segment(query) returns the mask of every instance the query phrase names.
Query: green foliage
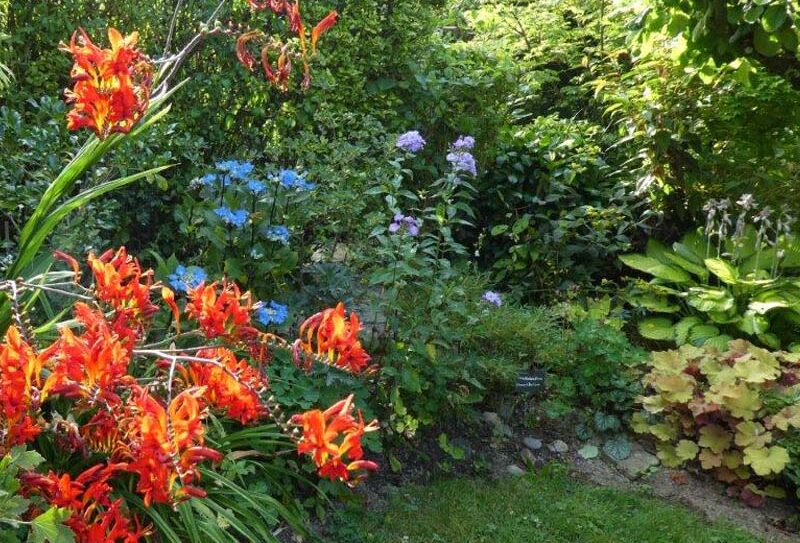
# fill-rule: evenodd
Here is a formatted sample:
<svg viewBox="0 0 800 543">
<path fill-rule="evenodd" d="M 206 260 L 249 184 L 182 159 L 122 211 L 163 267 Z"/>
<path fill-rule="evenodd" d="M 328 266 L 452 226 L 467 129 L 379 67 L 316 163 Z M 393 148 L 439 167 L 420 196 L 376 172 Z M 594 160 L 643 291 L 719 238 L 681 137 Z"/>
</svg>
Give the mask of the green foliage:
<svg viewBox="0 0 800 543">
<path fill-rule="evenodd" d="M 20 472 L 35 470 L 45 459 L 35 451 L 28 451 L 23 447 L 16 447 L 0 460 L 0 525 L 6 525 L 0 531 L 4 543 L 27 541 L 34 543 L 74 543 L 74 533 L 62 523 L 72 514 L 67 510 L 51 507 L 29 520 L 23 520 L 23 515 L 32 507 L 39 507 L 39 503 L 18 494 L 20 483 L 18 479 Z"/>
<path fill-rule="evenodd" d="M 631 236 L 636 227 L 633 211 L 634 206 L 621 179 L 615 177 L 599 146 L 600 128 L 587 122 L 549 116 L 539 118 L 514 134 L 498 153 L 494 164 L 481 184 L 481 213 L 488 227 L 482 249 L 484 259 L 491 262 L 496 279 L 517 286 L 531 298 L 543 290 L 565 289 L 571 285 L 586 285 L 614 272 L 613 256 L 630 249 Z"/>
<path fill-rule="evenodd" d="M 649 391 L 640 400 L 644 410 L 633 417 L 632 426 L 636 432 L 655 436 L 659 459 L 671 468 L 696 459 L 704 469 L 713 471 L 720 480 L 734 485 L 743 500 L 758 504 L 768 495 L 780 496 L 784 493 L 770 482 L 783 472 L 790 460 L 788 450 L 779 444 L 789 430 L 800 426 L 800 409 L 793 399 L 795 385 L 783 386 L 797 382 L 798 355 L 781 352 L 770 352 L 741 340 L 734 340 L 723 351 L 712 347 L 702 349 L 685 344 L 678 350 L 652 353 L 649 372 L 643 380 Z"/>
<path fill-rule="evenodd" d="M 575 322 L 574 328 L 565 332 L 562 342 L 562 354 L 546 367 L 548 371 L 548 389 L 551 393 L 544 408 L 554 417 L 575 411 L 589 416 L 589 425 L 598 433 L 615 433 L 621 428 L 620 422 L 628 417 L 637 396 L 641 393 L 640 376 L 646 353 L 641 349 L 632 345 L 623 332 L 613 327 L 591 319 Z"/>
<path fill-rule="evenodd" d="M 639 280 L 633 282 L 627 301 L 644 311 L 656 314 L 639 320 L 639 334 L 648 339 L 700 346 L 706 344 L 724 348 L 733 337 L 744 337 L 773 348 L 787 346 L 793 342 L 800 309 L 800 291 L 793 276 L 799 264 L 796 237 L 781 235 L 770 248 L 754 228 L 748 228 L 737 238 L 723 239 L 718 248 L 709 236 L 691 232 L 668 248 L 652 238 L 648 243 L 646 254 L 623 255 L 619 258 L 629 267 L 654 277 L 648 282 Z"/>
</svg>

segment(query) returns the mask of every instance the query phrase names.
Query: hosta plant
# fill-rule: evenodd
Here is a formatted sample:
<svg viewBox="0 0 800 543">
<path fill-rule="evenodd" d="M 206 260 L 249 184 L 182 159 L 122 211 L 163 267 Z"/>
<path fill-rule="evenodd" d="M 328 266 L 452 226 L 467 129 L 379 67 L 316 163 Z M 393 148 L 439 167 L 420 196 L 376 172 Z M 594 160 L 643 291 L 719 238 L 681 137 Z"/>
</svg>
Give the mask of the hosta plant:
<svg viewBox="0 0 800 543">
<path fill-rule="evenodd" d="M 187 289 L 185 298 L 153 280 L 153 270 L 145 270 L 123 249 L 87 256 L 88 275 L 73 257 L 58 252 L 57 258 L 68 263 L 71 270 L 0 283 L 12 306 L 13 322 L 0 345 L 0 457 L 29 445 L 47 461 L 38 468 L 23 465 L 18 477 L 23 519 L 11 523 L 12 529 L 24 529 L 52 507 L 79 542 L 137 542 L 152 534 L 170 541 L 198 541 L 202 516 L 215 510 L 219 520 L 201 531 L 215 541 L 272 540 L 270 532 L 248 524 L 238 508 L 268 509 L 291 521 L 283 505 L 260 494 L 249 496 L 235 476 L 243 470 L 267 467 L 292 449 L 311 458 L 320 476 L 352 484 L 377 465 L 363 458 L 361 437 L 377 428 L 377 422 L 365 422 L 349 396 L 324 411 L 315 409 L 287 417 L 272 395 L 263 369 L 279 350 L 287 352 L 297 365 L 309 371 L 319 363 L 355 375 L 369 370 L 370 358 L 359 341 L 360 319 L 340 305 L 312 316 L 300 327 L 301 337 L 292 342 L 257 328 L 254 316 L 262 309 L 232 281 L 202 282 Z M 70 300 L 71 320 L 34 328 L 24 310 L 25 298 L 42 294 Z M 262 460 L 247 467 L 236 462 L 254 456 Z M 175 518 L 186 525 L 187 535 L 176 533 Z M 159 503 L 177 509 L 180 514 L 166 512 Z M 200 519 L 188 520 L 193 509 Z M 201 499 L 206 507 L 189 504 Z"/>
<path fill-rule="evenodd" d="M 784 491 L 774 483 L 790 462 L 790 454 L 780 443 L 790 430 L 800 428 L 800 407 L 795 400 L 800 379 L 800 355 L 786 352 L 771 352 L 741 340 L 733 340 L 723 352 L 711 347 L 701 348 L 685 345 L 676 350 L 652 353 L 649 373 L 642 379 L 648 390 L 639 400 L 644 410 L 633 416 L 632 427 L 636 432 L 651 435 L 655 438 L 658 455 L 664 465 L 675 468 L 691 461 L 706 470 L 711 470 L 718 479 L 730 485 L 729 493 L 753 504 L 762 503 L 766 495 L 781 496 Z"/>
<path fill-rule="evenodd" d="M 645 254 L 631 254 L 620 257 L 623 264 L 653 277 L 650 281 L 634 280 L 628 302 L 644 311 L 653 314 L 639 321 L 639 334 L 649 339 L 701 346 L 708 343 L 722 350 L 732 338 L 744 338 L 770 348 L 790 347 L 796 341 L 800 317 L 800 243 L 790 230 L 792 219 L 784 214 L 775 214 L 767 207 L 752 215 L 753 201 L 745 196 L 739 202 L 739 215 L 735 222 L 729 217 L 730 202 L 722 201 L 709 203 L 709 219 L 704 231 L 690 232 L 669 248 L 652 238 L 648 243 Z"/>
</svg>

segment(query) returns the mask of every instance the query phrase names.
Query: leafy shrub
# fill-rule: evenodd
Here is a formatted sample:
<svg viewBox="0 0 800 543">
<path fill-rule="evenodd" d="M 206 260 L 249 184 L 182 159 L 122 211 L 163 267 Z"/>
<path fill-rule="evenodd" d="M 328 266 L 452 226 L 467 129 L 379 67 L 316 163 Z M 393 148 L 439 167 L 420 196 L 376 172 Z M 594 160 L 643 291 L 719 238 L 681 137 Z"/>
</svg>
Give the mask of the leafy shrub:
<svg viewBox="0 0 800 543">
<path fill-rule="evenodd" d="M 637 413 L 632 422 L 634 431 L 655 436 L 659 459 L 666 465 L 672 467 L 696 460 L 703 469 L 711 470 L 717 478 L 731 485 L 731 491 L 747 502 L 758 504 L 767 495 L 782 495 L 781 490 L 772 484 L 790 462 L 790 455 L 781 442 L 790 430 L 800 428 L 800 408 L 792 391 L 799 378 L 800 356 L 784 352 L 771 352 L 741 340 L 733 340 L 724 352 L 711 347 L 699 348 L 686 344 L 677 350 L 653 353 L 649 365 L 649 372 L 643 380 L 648 392 L 640 399 L 644 411 Z"/>
<path fill-rule="evenodd" d="M 555 417 L 575 410 L 591 416 L 614 417 L 608 424 L 619 429 L 635 404 L 635 399 L 641 392 L 640 378 L 642 366 L 646 358 L 645 351 L 631 344 L 626 335 L 620 330 L 591 318 L 575 322 L 573 329 L 565 332 L 563 341 L 564 347 L 562 353 L 548 367 L 548 389 L 552 392 L 545 407 Z M 607 428 L 599 427 L 601 431 Z"/>
<path fill-rule="evenodd" d="M 610 257 L 629 249 L 636 222 L 633 216 L 633 203 L 622 180 L 611 175 L 611 167 L 605 162 L 599 143 L 600 128 L 584 121 L 575 121 L 550 116 L 540 118 L 520 130 L 503 146 L 479 187 L 482 197 L 479 212 L 482 223 L 487 226 L 486 238 L 481 249 L 483 259 L 491 263 L 495 279 L 515 286 L 526 296 L 535 297 L 539 292 L 565 288 L 576 284 L 583 285 L 615 273 Z"/>
</svg>

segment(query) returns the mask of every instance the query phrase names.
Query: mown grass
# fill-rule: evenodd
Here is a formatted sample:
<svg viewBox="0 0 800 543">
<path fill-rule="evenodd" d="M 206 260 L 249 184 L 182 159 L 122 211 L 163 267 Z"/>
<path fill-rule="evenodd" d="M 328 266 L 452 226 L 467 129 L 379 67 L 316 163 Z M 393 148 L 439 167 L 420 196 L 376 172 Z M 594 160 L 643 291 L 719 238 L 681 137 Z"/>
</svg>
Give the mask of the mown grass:
<svg viewBox="0 0 800 543">
<path fill-rule="evenodd" d="M 744 531 L 728 525 L 710 522 L 688 509 L 639 493 L 597 487 L 571 479 L 563 468 L 556 466 L 523 477 L 495 482 L 472 480 L 447 480 L 423 487 L 402 488 L 392 497 L 386 511 L 378 512 L 349 511 L 344 513 L 335 536 L 328 538 L 329 543 L 640 543 L 758 543 L 758 539 Z"/>
</svg>

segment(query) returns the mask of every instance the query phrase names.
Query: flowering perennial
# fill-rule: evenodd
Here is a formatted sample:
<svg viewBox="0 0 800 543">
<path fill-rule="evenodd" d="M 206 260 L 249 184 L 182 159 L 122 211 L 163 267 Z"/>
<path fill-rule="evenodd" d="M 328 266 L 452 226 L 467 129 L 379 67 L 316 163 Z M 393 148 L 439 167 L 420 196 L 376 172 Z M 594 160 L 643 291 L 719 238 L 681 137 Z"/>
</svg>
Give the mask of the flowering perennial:
<svg viewBox="0 0 800 543">
<path fill-rule="evenodd" d="M 207 274 L 205 270 L 197 266 L 192 266 L 186 267 L 182 265 L 178 265 L 173 273 L 168 276 L 169 283 L 176 291 L 185 293 L 197 287 L 202 283 L 207 280 Z"/>
<path fill-rule="evenodd" d="M 392 223 L 389 225 L 388 230 L 391 233 L 396 233 L 401 230 L 404 226 L 410 236 L 415 237 L 419 235 L 419 229 L 422 223 L 422 221 L 411 216 L 405 216 L 401 214 L 396 214 L 393 219 Z"/>
<path fill-rule="evenodd" d="M 263 302 L 256 308 L 255 315 L 256 319 L 264 326 L 271 324 L 279 325 L 284 323 L 288 316 L 288 307 L 272 300 L 268 304 Z"/>
<path fill-rule="evenodd" d="M 72 35 L 69 46 L 62 44 L 62 49 L 73 56 L 74 62 L 71 75 L 75 85 L 65 93 L 72 108 L 67 115 L 67 129 L 91 128 L 99 138 L 103 139 L 116 132 L 127 133 L 142 118 L 149 104 L 152 75 L 152 63 L 137 47 L 138 33 L 134 32 L 126 37 L 114 28 L 109 28 L 107 33 L 112 48 L 104 49 L 95 45 L 84 30 L 80 29 Z"/>
<path fill-rule="evenodd" d="M 293 60 L 299 60 L 303 70 L 303 86 L 307 88 L 310 84 L 309 57 L 317 52 L 317 45 L 320 37 L 338 22 L 338 12 L 332 11 L 311 29 L 311 51 L 308 47 L 308 33 L 301 14 L 299 0 L 247 0 L 254 11 L 270 11 L 274 14 L 285 19 L 289 32 L 297 35 L 299 43 L 299 51 L 295 51 L 288 43 L 282 43 L 262 30 L 249 30 L 238 37 L 236 45 L 236 53 L 239 60 L 249 71 L 253 71 L 257 62 L 250 50 L 251 43 L 255 42 L 260 45 L 260 61 L 267 80 L 283 91 L 288 91 L 293 65 Z"/>
<path fill-rule="evenodd" d="M 371 358 L 366 352 L 358 339 L 358 335 L 361 328 L 360 320 L 355 313 L 350 313 L 349 319 L 346 315 L 344 304 L 340 303 L 334 308 L 325 310 L 312 316 L 301 325 L 300 332 L 301 340 L 298 340 L 298 345 L 305 353 L 313 353 L 326 358 L 333 366 L 345 369 L 353 373 L 359 373 L 365 370 Z"/>
<path fill-rule="evenodd" d="M 410 131 L 398 136 L 396 143 L 396 147 L 411 153 L 415 153 L 424 148 L 426 142 L 420 134 L 419 131 Z"/>
<path fill-rule="evenodd" d="M 268 360 L 264 348 L 300 350 L 304 356 L 355 373 L 361 372 L 370 359 L 357 338 L 360 325 L 357 315 L 346 317 L 343 305 L 319 313 L 302 325 L 304 337 L 293 344 L 270 334 L 260 333 L 251 326 L 252 311 L 266 310 L 271 323 L 285 319 L 287 308 L 271 300 L 268 306 L 252 303 L 250 293 L 242 293 L 236 284 L 225 280 L 208 284 L 187 279 L 187 269 L 177 270 L 175 280 L 188 291 L 184 309 L 179 306 L 172 289 L 152 282 L 152 270 L 143 270 L 124 248 L 88 258 L 93 284 L 81 286 L 77 261 L 65 254 L 58 257 L 73 268 L 78 301 L 73 308 L 74 327 L 61 326 L 57 339 L 41 349 L 25 330 L 10 326 L 0 347 L 0 457 L 14 447 L 52 436 L 61 455 L 79 454 L 95 463 L 80 473 L 24 472 L 20 475 L 22 495 L 42 498 L 27 514 L 35 517 L 40 503 L 66 509 L 70 515 L 64 523 L 74 531 L 77 543 L 139 543 L 154 532 L 152 528 L 141 524 L 112 484 L 119 475 L 133 476 L 132 487 L 147 508 L 153 503 L 176 504 L 184 500 L 203 497 L 200 464 L 220 462 L 222 454 L 208 446 L 206 421 L 211 412 L 246 425 L 272 417 L 281 429 L 290 430 L 292 423 L 302 426 L 302 434 L 290 433 L 296 441 L 298 454 L 309 454 L 323 477 L 353 483 L 378 466 L 363 459 L 362 436 L 378 427 L 376 420 L 366 424 L 360 412 L 354 416 L 352 396 L 323 412 L 315 409 L 284 420 L 269 394 L 269 382 L 260 368 L 238 353 L 259 352 L 258 361 Z M 164 351 L 143 345 L 146 336 L 152 340 L 153 315 L 164 310 L 193 327 L 191 332 L 148 345 L 173 344 Z M 67 420 L 51 409 L 51 399 L 71 403 L 70 416 Z M 154 371 L 136 372 L 148 357 L 154 362 Z M 162 305 L 150 299 L 153 290 L 161 292 Z M 66 296 L 72 291 L 56 289 Z"/>
</svg>

